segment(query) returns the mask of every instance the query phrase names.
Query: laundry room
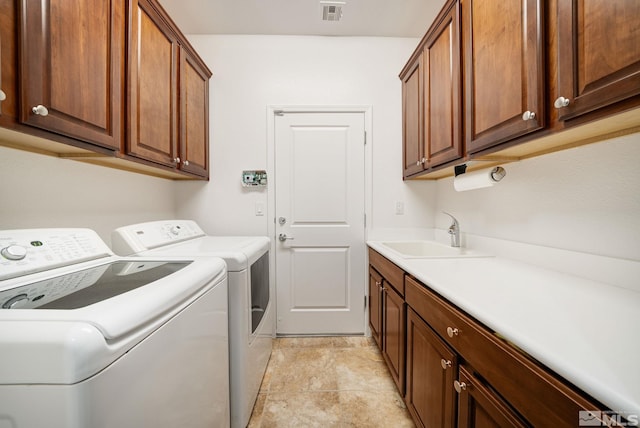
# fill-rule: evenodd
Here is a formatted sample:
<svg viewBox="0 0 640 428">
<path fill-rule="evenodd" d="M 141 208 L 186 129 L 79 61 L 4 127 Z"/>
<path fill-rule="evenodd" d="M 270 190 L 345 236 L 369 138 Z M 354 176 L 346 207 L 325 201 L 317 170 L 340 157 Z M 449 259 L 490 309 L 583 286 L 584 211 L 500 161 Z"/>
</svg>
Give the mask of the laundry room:
<svg viewBox="0 0 640 428">
<path fill-rule="evenodd" d="M 68 242 L 50 230 L 85 229 L 78 263 L 94 270 L 99 260 L 168 263 L 172 257 L 190 265 L 169 274 L 166 266 L 155 269 L 160 290 L 164 274 L 185 277 L 197 271 L 212 290 L 223 269 L 229 306 L 217 312 L 229 330 L 215 338 L 226 342 L 229 393 L 225 415 L 211 411 L 193 427 L 412 426 L 475 426 L 487 422 L 469 409 L 482 405 L 494 426 L 580 426 L 588 416 L 602 426 L 638 426 L 640 411 L 640 379 L 636 361 L 640 306 L 640 45 L 637 41 L 640 6 L 630 0 L 572 2 L 500 2 L 502 6 L 455 0 L 390 2 L 356 0 L 334 1 L 224 1 L 121 0 L 100 8 L 83 1 L 72 7 L 55 0 L 36 6 L 25 1 L 0 0 L 0 245 L 0 294 L 20 285 L 20 275 L 39 283 L 49 279 L 35 269 L 12 270 L 18 261 L 40 253 L 45 267 L 69 276 L 70 266 L 50 260 L 37 243 L 46 241 L 25 230 L 47 230 L 46 239 Z M 0 301 L 19 312 L 36 303 L 26 290 Z M 57 320 L 34 310 L 37 322 L 83 321 L 94 312 L 83 308 Z M 0 426 L 33 428 L 0 405 Z M 0 314 L 0 342 L 21 316 Z M 143 302 L 145 285 L 112 298 Z M 224 269 L 198 267 L 200 256 L 224 260 Z M 197 245 L 210 237 L 229 238 L 213 250 Z M 18 381 L 4 380 L 0 369 L 0 396 Z M 102 48 L 83 52 L 82 37 Z M 188 298 L 205 298 L 204 284 Z M 89 387 L 97 397 L 112 390 Z M 74 385 L 90 377 L 70 376 Z M 178 387 L 167 378 L 164 388 Z M 64 28 L 78 28 L 64 37 Z"/>
</svg>

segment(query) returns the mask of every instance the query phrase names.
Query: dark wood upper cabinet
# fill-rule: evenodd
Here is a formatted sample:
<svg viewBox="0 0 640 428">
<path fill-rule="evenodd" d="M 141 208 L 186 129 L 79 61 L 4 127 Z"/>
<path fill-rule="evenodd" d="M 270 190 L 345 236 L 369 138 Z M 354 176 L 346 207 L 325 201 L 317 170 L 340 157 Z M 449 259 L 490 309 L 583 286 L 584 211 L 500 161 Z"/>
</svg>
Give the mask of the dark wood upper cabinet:
<svg viewBox="0 0 640 428">
<path fill-rule="evenodd" d="M 124 0 L 85 0 L 81 1 L 51 0 L 34 1 L 22 0 L 20 4 L 20 71 L 19 75 L 21 92 L 20 109 L 20 122 L 107 148 L 119 149 L 122 138 L 123 108 L 124 22 Z"/>
<path fill-rule="evenodd" d="M 545 78 L 543 41 L 544 29 L 542 23 L 542 3 L 538 0 L 507 0 L 491 2 L 475 0 L 464 0 L 462 8 L 465 108 L 465 140 L 467 153 L 472 153 L 537 130 L 545 126 L 544 100 L 545 96 Z"/>
<path fill-rule="evenodd" d="M 128 73 L 129 79 L 127 87 L 128 117 L 127 154 L 168 166 L 175 166 L 179 162 L 178 149 L 178 91 L 179 53 L 178 37 L 163 19 L 155 7 L 147 0 L 130 0 L 129 6 Z"/>
<path fill-rule="evenodd" d="M 423 171 L 426 167 L 426 159 L 424 151 L 423 120 L 423 84 L 422 57 L 418 56 L 401 72 L 400 77 L 402 81 L 402 105 L 403 113 L 402 117 L 403 147 L 403 177 L 407 177 Z"/>
<path fill-rule="evenodd" d="M 558 116 L 559 120 L 567 120 L 610 105 L 640 93 L 640 3 L 636 0 L 596 0 L 570 1 L 557 1 L 558 72 L 557 77 L 557 98 L 553 99 L 554 107 L 559 109 Z"/>
<path fill-rule="evenodd" d="M 180 169 L 187 172 L 204 177 L 208 177 L 209 147 L 209 97 L 208 82 L 211 74 L 205 65 L 185 48 L 181 46 L 180 55 L 180 98 L 181 102 L 180 139 Z"/>
<path fill-rule="evenodd" d="M 441 165 L 447 162 L 461 158 L 463 154 L 462 140 L 460 54 L 459 18 L 460 14 L 458 0 L 448 2 L 432 27 L 427 34 L 422 54 L 424 77 L 424 149 L 429 168 Z"/>
</svg>

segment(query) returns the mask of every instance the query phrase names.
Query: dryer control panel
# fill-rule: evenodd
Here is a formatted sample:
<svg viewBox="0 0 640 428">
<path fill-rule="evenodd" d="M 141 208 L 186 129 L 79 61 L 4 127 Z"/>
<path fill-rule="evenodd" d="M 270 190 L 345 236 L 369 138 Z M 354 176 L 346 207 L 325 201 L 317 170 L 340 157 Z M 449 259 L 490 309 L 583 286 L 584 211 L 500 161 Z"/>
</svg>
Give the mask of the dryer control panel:
<svg viewBox="0 0 640 428">
<path fill-rule="evenodd" d="M 115 230 L 112 234 L 112 246 L 115 253 L 122 256 L 127 256 L 151 249 L 186 240 L 204 236 L 205 234 L 201 228 L 193 221 L 189 220 L 168 220 L 166 221 L 158 221 L 143 223 L 122 227 Z"/>
<path fill-rule="evenodd" d="M 111 252 L 107 246 L 95 232 L 89 229 L 22 229 L 0 231 L 0 280 L 8 279 L 54 268 L 110 256 Z"/>
</svg>

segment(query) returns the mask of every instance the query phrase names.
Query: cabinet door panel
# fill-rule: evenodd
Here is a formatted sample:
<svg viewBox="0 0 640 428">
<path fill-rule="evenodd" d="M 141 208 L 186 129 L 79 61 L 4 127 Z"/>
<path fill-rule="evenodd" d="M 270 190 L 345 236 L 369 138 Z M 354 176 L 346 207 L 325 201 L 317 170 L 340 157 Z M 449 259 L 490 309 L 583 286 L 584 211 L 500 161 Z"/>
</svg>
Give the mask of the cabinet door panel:
<svg viewBox="0 0 640 428">
<path fill-rule="evenodd" d="M 405 339 L 406 307 L 403 298 L 383 280 L 384 287 L 383 300 L 384 315 L 383 318 L 383 356 L 386 361 L 393 379 L 401 395 L 404 395 L 405 373 Z"/>
<path fill-rule="evenodd" d="M 130 7 L 129 62 L 128 105 L 129 109 L 129 123 L 127 153 L 142 158 L 173 167 L 177 156 L 177 143 L 178 133 L 177 129 L 178 113 L 177 100 L 178 46 L 177 37 L 146 0 L 132 1 Z"/>
<path fill-rule="evenodd" d="M 523 428 L 532 426 L 525 422 L 512 410 L 504 403 L 502 399 L 482 384 L 480 380 L 476 378 L 472 375 L 470 370 L 466 370 L 464 366 L 460 366 L 458 380 L 465 385 L 465 389 L 461 391 L 459 395 L 458 412 L 458 426 L 461 428 L 495 427 L 496 428 Z"/>
<path fill-rule="evenodd" d="M 379 348 L 382 349 L 381 335 L 382 321 L 382 278 L 371 266 L 369 269 L 369 322 L 372 336 L 378 345 Z"/>
<path fill-rule="evenodd" d="M 182 161 L 179 169 L 208 178 L 209 135 L 208 84 L 209 76 L 207 71 L 190 55 L 186 49 L 181 49 L 180 61 L 181 95 L 181 108 L 180 157 Z"/>
<path fill-rule="evenodd" d="M 423 171 L 425 164 L 421 161 L 424 156 L 424 144 L 422 119 L 423 103 L 423 92 L 422 59 L 420 56 L 414 63 L 402 79 L 403 119 L 403 178 L 417 173 Z"/>
<path fill-rule="evenodd" d="M 558 17 L 558 95 L 569 99 L 569 105 L 559 110 L 560 120 L 566 120 L 611 104 L 640 93 L 640 32 L 638 23 L 640 19 L 640 3 L 636 0 L 583 0 L 579 1 L 558 1 L 557 9 Z"/>
<path fill-rule="evenodd" d="M 447 428 L 454 426 L 455 418 L 455 392 L 453 388 L 453 384 L 457 370 L 457 362 L 456 355 L 410 307 L 407 313 L 407 354 L 406 377 L 406 400 L 407 406 L 418 426 Z M 443 368 L 442 361 L 450 363 Z"/>
<path fill-rule="evenodd" d="M 463 21 L 465 92 L 465 137 L 467 152 L 473 153 L 544 127 L 544 98 L 543 35 L 541 2 L 534 0 L 515 0 L 495 1 L 468 0 L 463 3 Z M 533 119 L 523 120 L 523 115 L 527 110 L 536 114 Z"/>
<path fill-rule="evenodd" d="M 460 80 L 459 6 L 457 0 L 448 5 L 449 10 L 427 39 L 422 53 L 424 73 L 424 134 L 426 153 L 429 168 L 460 158 L 462 154 Z"/>
<path fill-rule="evenodd" d="M 38 2 L 23 0 L 21 4 L 21 16 L 22 22 L 20 44 L 21 121 L 27 124 L 110 148 L 119 148 L 122 140 L 123 77 L 121 72 L 124 61 L 124 3 L 120 0 L 88 0 L 84 1 L 46 0 Z M 45 106 L 49 114 L 34 114 L 32 108 L 39 105 Z"/>
</svg>

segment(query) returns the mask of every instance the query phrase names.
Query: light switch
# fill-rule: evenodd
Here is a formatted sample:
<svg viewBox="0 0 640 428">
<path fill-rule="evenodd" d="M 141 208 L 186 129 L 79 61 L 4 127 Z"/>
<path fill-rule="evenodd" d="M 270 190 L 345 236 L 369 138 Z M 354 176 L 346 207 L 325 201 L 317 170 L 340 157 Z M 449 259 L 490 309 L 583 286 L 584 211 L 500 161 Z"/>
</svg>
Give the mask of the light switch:
<svg viewBox="0 0 640 428">
<path fill-rule="evenodd" d="M 395 214 L 398 215 L 404 215 L 404 202 L 400 201 L 397 201 L 395 205 Z"/>
<path fill-rule="evenodd" d="M 257 201 L 255 204 L 255 216 L 264 216 L 264 203 L 260 201 Z"/>
</svg>

